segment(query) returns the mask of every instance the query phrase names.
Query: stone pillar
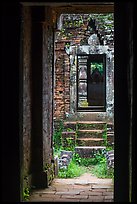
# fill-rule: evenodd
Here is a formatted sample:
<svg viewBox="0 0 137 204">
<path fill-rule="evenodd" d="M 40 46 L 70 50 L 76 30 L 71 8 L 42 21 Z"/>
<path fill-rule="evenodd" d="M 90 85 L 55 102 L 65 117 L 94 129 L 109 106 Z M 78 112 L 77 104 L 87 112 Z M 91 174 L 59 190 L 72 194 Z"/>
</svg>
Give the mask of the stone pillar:
<svg viewBox="0 0 137 204">
<path fill-rule="evenodd" d="M 36 187 L 47 187 L 47 175 L 43 170 L 43 130 L 42 117 L 43 113 L 42 102 L 42 72 L 42 53 L 43 34 L 42 21 L 44 17 L 44 8 L 42 7 L 36 7 L 32 8 L 32 37 L 31 35 L 32 41 L 31 53 L 32 79 L 32 134 L 32 159 L 31 163 L 32 179 L 32 184 Z"/>
<path fill-rule="evenodd" d="M 50 185 L 51 182 L 54 177 L 54 164 L 52 144 L 53 126 L 53 29 L 52 12 L 50 8 L 51 7 L 45 7 L 45 20 L 43 23 L 43 68 L 42 73 L 43 77 L 42 82 L 42 107 L 43 113 L 42 118 L 42 122 L 43 146 L 43 168 L 47 175 L 47 185 Z"/>
</svg>

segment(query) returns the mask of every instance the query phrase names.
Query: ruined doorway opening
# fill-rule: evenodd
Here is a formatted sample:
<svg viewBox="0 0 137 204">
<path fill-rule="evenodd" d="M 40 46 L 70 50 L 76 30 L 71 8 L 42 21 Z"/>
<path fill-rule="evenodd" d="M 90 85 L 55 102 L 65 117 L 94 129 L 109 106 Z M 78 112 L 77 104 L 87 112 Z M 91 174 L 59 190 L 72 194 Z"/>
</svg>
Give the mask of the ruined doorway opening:
<svg viewBox="0 0 137 204">
<path fill-rule="evenodd" d="M 89 55 L 78 55 L 78 60 L 77 58 L 78 63 L 77 74 L 77 109 L 83 111 L 81 110 L 86 111 L 86 110 L 90 111 L 105 111 L 106 109 L 106 65 L 105 63 L 106 59 L 106 55 L 104 54 L 91 54 Z"/>
<path fill-rule="evenodd" d="M 63 162 L 63 158 L 65 154 L 72 152 L 79 153 L 80 157 L 84 155 L 89 156 L 96 148 L 98 153 L 98 151 L 106 149 L 106 145 L 104 148 L 103 133 L 100 139 L 96 133 L 101 131 L 99 126 L 102 124 L 105 131 L 105 142 L 108 144 L 107 149 L 112 149 L 111 161 L 113 167 L 114 157 L 114 119 L 113 115 L 114 101 L 114 44 L 114 25 L 113 12 L 107 14 L 97 13 L 88 14 L 82 13 L 74 14 L 62 14 L 58 17 L 57 26 L 55 33 L 55 50 L 54 71 L 55 71 L 54 80 L 54 140 L 53 145 L 55 149 L 61 150 L 61 154 L 57 155 L 59 162 L 59 168 L 66 167 L 66 157 Z M 106 30 L 101 29 L 101 25 L 105 26 L 105 21 L 106 23 Z M 94 21 L 93 26 L 91 25 L 91 21 Z M 92 131 L 94 135 L 90 135 Z M 84 133 L 86 136 L 80 135 Z M 87 153 L 87 148 L 90 153 Z M 108 22 L 106 19 L 108 15 Z"/>
<path fill-rule="evenodd" d="M 62 90 L 60 90 L 59 93 L 62 94 Z M 46 26 L 47 30 L 49 28 L 49 24 L 47 28 Z M 62 49 L 64 49 L 64 46 L 62 46 Z M 73 111 L 75 109 L 72 109 L 72 113 Z M 47 22 L 45 25 L 47 26 Z M 66 112 L 67 113 L 66 116 L 69 114 Z M 83 7 L 84 6 L 80 7 L 83 8 Z M 67 11 L 69 10 L 67 9 L 66 9 Z M 87 112 L 86 115 L 87 117 Z M 119 23 L 118 25 L 120 25 Z M 85 6 L 85 8 L 86 8 L 86 7 Z M 70 8 L 70 10 L 71 10 L 71 9 Z M 73 9 L 72 8 L 72 10 L 73 10 Z M 118 40 L 118 42 L 119 42 L 119 41 Z M 119 52 L 119 54 L 120 54 L 120 53 Z M 122 76 L 123 76 L 123 75 L 122 74 Z M 74 105 L 75 105 L 75 104 L 74 103 Z M 82 116 L 82 118 L 83 118 L 83 117 Z M 92 119 L 93 119 L 93 118 L 92 117 Z"/>
<path fill-rule="evenodd" d="M 102 112 L 103 117 L 107 120 L 113 121 L 114 111 L 114 17 L 113 12 L 108 13 L 71 14 L 62 14 L 58 17 L 57 28 L 55 32 L 55 76 L 54 83 L 55 81 L 54 93 L 55 97 L 54 98 L 54 117 L 57 118 L 72 117 L 70 116 L 74 114 L 80 116 L 80 112 L 87 112 L 91 111 L 96 112 Z M 96 66 L 96 75 L 100 75 L 100 80 L 97 82 L 93 81 L 93 77 L 90 72 L 94 71 Z"/>
</svg>

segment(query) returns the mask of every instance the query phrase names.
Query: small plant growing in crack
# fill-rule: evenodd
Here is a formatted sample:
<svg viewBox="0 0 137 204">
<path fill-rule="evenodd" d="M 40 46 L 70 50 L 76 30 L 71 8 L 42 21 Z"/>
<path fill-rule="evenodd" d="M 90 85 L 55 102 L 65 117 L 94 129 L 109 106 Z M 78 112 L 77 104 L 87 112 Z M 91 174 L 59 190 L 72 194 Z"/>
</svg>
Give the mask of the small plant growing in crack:
<svg viewBox="0 0 137 204">
<path fill-rule="evenodd" d="M 28 201 L 30 196 L 30 191 L 29 187 L 25 187 L 23 193 L 23 197 L 25 201 Z"/>
</svg>

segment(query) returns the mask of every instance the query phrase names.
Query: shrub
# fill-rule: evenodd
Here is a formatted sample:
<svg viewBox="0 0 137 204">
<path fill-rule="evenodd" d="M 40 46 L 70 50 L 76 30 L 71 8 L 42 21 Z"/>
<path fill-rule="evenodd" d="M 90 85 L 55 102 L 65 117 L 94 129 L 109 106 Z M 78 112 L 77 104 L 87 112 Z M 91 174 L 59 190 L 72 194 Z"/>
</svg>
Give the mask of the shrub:
<svg viewBox="0 0 137 204">
<path fill-rule="evenodd" d="M 72 160 L 71 161 L 69 164 L 67 169 L 62 168 L 62 169 L 59 170 L 59 172 L 58 177 L 61 178 L 71 178 L 78 177 L 84 173 L 85 173 L 85 169 L 83 168 L 82 168 Z"/>
</svg>

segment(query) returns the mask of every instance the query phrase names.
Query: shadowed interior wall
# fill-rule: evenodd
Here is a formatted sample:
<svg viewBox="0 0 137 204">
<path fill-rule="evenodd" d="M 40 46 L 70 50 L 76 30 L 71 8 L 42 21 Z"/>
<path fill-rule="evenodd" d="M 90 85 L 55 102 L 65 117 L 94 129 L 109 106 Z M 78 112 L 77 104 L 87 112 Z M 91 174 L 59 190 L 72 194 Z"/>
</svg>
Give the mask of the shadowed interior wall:
<svg viewBox="0 0 137 204">
<path fill-rule="evenodd" d="M 28 183 L 30 183 L 30 176 L 31 154 L 31 127 L 32 129 L 31 116 L 32 118 L 31 111 L 32 102 L 31 95 L 31 85 L 32 81 L 31 70 L 31 27 L 32 29 L 31 22 L 31 11 L 30 7 L 23 7 L 22 10 L 22 15 L 23 21 L 22 25 L 23 31 L 22 29 L 23 45 L 23 178 L 24 188 L 27 187 Z"/>
<path fill-rule="evenodd" d="M 52 108 L 53 104 L 52 95 L 52 79 L 53 41 L 53 35 L 51 19 L 51 14 L 48 7 L 32 7 L 24 6 L 23 9 L 23 70 L 24 68 L 23 74 L 24 78 L 23 85 L 23 146 L 23 161 L 24 169 L 23 173 L 24 183 L 24 188 L 32 185 L 36 187 L 47 187 L 51 181 L 53 176 L 53 169 L 52 134 Z"/>
<path fill-rule="evenodd" d="M 53 53 L 54 55 L 53 48 L 54 45 L 53 40 L 53 26 L 52 11 L 50 7 L 46 7 L 44 8 L 45 14 L 44 21 L 42 27 L 43 25 L 43 68 L 42 77 L 43 75 L 42 84 L 42 106 L 43 114 L 42 112 L 43 132 L 43 165 L 44 169 L 47 173 L 47 181 L 48 185 L 50 184 L 54 176 L 54 166 L 53 151 L 52 147 L 53 123 Z"/>
</svg>

